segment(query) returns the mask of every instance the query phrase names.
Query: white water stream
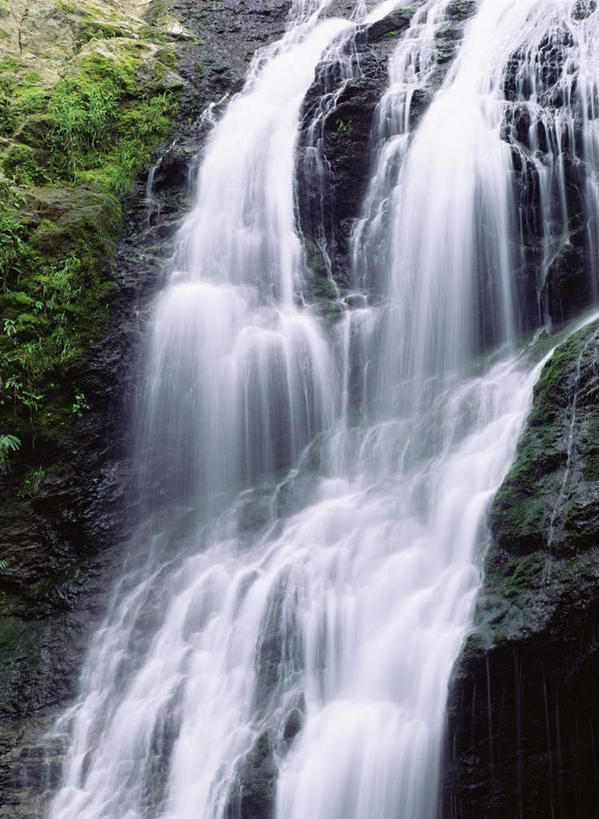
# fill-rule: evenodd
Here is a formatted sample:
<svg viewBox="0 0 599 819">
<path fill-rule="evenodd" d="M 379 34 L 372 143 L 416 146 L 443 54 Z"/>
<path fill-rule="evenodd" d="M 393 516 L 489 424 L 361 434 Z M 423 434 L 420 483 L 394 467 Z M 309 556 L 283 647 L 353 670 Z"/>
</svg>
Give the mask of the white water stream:
<svg viewBox="0 0 599 819">
<path fill-rule="evenodd" d="M 430 0 L 419 7 L 391 62 L 389 91 L 380 105 L 372 182 L 354 236 L 355 282 L 363 300 L 334 326 L 326 326 L 303 301 L 303 257 L 294 222 L 293 173 L 300 107 L 318 62 L 354 30 L 356 21 L 319 17 L 327 5 L 296 4 L 286 36 L 256 56 L 244 91 L 232 100 L 210 137 L 199 173 L 197 205 L 181 227 L 174 273 L 157 303 L 148 352 L 140 425 L 142 485 L 149 487 L 147 520 L 136 539 L 148 557 L 119 583 L 104 624 L 93 640 L 83 671 L 80 698 L 56 728 L 70 736 L 62 784 L 48 812 L 51 819 L 247 819 L 251 817 L 286 819 L 429 819 L 437 815 L 440 750 L 448 677 L 471 620 L 489 501 L 509 467 L 541 365 L 515 347 L 518 306 L 510 276 L 519 228 L 513 205 L 511 151 L 501 132 L 505 113 L 504 78 L 512 54 L 526 48 L 526 65 L 534 66 L 546 32 L 571 28 L 562 82 L 570 81 L 574 60 L 581 79 L 564 116 L 575 118 L 580 93 L 590 101 L 581 120 L 589 213 L 597 206 L 596 70 L 591 67 L 590 45 L 598 14 L 575 17 L 573 0 L 481 0 L 453 65 L 414 134 L 408 128 L 412 93 L 433 75 L 435 37 L 444 20 L 448 0 Z M 503 347 L 494 357 L 471 366 L 484 337 Z M 556 177 L 561 148 L 549 157 L 535 153 L 535 161 Z M 158 515 L 151 503 L 156 496 L 169 502 Z M 370 20 L 389 11 L 388 1 L 370 13 Z"/>
</svg>

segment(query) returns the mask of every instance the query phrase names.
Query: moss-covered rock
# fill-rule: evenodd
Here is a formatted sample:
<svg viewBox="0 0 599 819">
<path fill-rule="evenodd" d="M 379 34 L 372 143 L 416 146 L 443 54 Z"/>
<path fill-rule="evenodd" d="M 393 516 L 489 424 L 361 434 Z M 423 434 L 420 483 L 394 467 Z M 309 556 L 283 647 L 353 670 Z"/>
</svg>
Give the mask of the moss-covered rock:
<svg viewBox="0 0 599 819">
<path fill-rule="evenodd" d="M 11 25 L 19 14 L 16 5 L 11 11 L 7 35 L 21 39 L 19 49 L 0 62 L 0 159 L 2 194 L 0 201 L 0 434 L 16 435 L 22 443 L 18 456 L 25 464 L 43 441 L 52 439 L 77 413 L 72 411 L 78 388 L 71 383 L 70 369 L 104 333 L 115 285 L 116 253 L 122 226 L 121 198 L 132 192 L 134 181 L 151 162 L 156 147 L 171 134 L 181 80 L 174 70 L 175 54 L 168 11 L 149 4 L 150 20 L 135 15 L 132 7 L 91 0 L 77 3 L 43 1 L 20 20 L 18 31 Z M 34 24 L 54 40 L 50 45 L 33 33 Z"/>
<path fill-rule="evenodd" d="M 599 496 L 599 476 L 596 471 L 597 443 L 596 434 L 599 429 L 599 412 L 596 407 L 599 390 L 599 374 L 596 351 L 599 345 L 599 331 L 595 325 L 573 336 L 558 348 L 544 369 L 534 392 L 534 403 L 514 465 L 496 496 L 490 511 L 490 523 L 497 545 L 511 554 L 527 554 L 536 550 L 546 552 L 554 558 L 575 554 L 581 549 L 594 545 L 599 527 L 599 511 L 596 507 Z"/>
<path fill-rule="evenodd" d="M 599 706 L 594 692 L 599 680 L 599 654 L 596 637 L 599 620 L 599 474 L 597 466 L 599 363 L 599 326 L 595 323 L 580 331 L 559 346 L 543 370 L 534 391 L 534 403 L 512 467 L 491 505 L 489 519 L 492 538 L 486 557 L 483 584 L 476 611 L 476 629 L 467 642 L 456 667 L 450 691 L 444 814 L 448 817 L 581 817 L 598 815 L 599 795 L 595 774 L 595 738 L 599 733 Z"/>
</svg>

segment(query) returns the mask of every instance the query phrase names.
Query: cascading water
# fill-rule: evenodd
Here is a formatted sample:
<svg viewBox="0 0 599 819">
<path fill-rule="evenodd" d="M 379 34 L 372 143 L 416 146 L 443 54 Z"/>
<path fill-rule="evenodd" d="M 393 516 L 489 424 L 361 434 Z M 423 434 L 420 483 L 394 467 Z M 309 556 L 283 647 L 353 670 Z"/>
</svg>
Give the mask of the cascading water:
<svg viewBox="0 0 599 819">
<path fill-rule="evenodd" d="M 478 581 L 477 552 L 484 541 L 484 511 L 509 466 L 540 366 L 514 348 L 519 319 L 516 287 L 511 278 L 521 237 L 513 178 L 513 155 L 529 152 L 541 185 L 548 250 L 566 210 L 550 218 L 548 188 L 559 184 L 562 142 L 543 154 L 521 142 L 507 144 L 514 103 L 505 96 L 514 54 L 525 53 L 516 85 L 518 102 L 536 110 L 543 42 L 567 28 L 561 84 L 566 101 L 550 123 L 547 111 L 540 116 L 547 132 L 562 120 L 585 168 L 586 208 L 597 207 L 596 76 L 588 53 L 599 14 L 578 0 L 484 0 L 465 30 L 459 54 L 415 132 L 411 133 L 410 100 L 433 77 L 435 41 L 444 22 L 449 0 L 429 0 L 419 8 L 392 58 L 389 90 L 379 106 L 374 170 L 362 217 L 354 232 L 354 279 L 361 296 L 334 327 L 327 327 L 304 305 L 301 246 L 293 222 L 293 172 L 300 106 L 320 60 L 340 53 L 339 43 L 357 23 L 319 17 L 325 6 L 298 4 L 284 39 L 257 55 L 244 91 L 232 100 L 209 140 L 198 178 L 198 203 L 180 231 L 175 270 L 157 305 L 148 352 L 140 436 L 143 442 L 142 484 L 149 494 L 147 520 L 137 539 L 147 538 L 145 566 L 122 578 L 84 666 L 80 699 L 58 725 L 71 736 L 62 785 L 49 810 L 52 819 L 106 819 L 275 816 L 279 819 L 425 819 L 435 816 L 445 695 L 451 668 L 469 624 Z M 494 360 L 471 360 L 487 347 L 502 345 Z M 390 11 L 384 2 L 369 19 Z"/>
</svg>

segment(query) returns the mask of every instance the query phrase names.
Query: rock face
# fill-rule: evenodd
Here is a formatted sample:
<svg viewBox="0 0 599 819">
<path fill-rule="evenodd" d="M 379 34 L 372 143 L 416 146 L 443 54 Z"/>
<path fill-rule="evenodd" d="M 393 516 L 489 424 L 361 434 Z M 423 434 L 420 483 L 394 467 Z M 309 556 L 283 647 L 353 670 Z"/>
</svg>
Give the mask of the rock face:
<svg viewBox="0 0 599 819">
<path fill-rule="evenodd" d="M 595 299 L 592 271 L 598 268 L 597 248 L 589 240 L 589 212 L 585 203 L 589 174 L 583 142 L 583 107 L 575 99 L 577 81 L 571 72 L 569 80 L 563 80 L 572 42 L 566 25 L 547 34 L 539 49 L 536 66 L 528 65 L 526 53 L 516 52 L 512 55 L 504 80 L 504 92 L 507 103 L 502 135 L 510 144 L 514 169 L 516 209 L 520 223 L 520 245 L 513 254 L 514 278 L 518 294 L 521 328 L 527 330 L 548 320 L 559 324 L 576 316 Z M 596 8 L 595 3 L 576 3 L 572 12 L 575 19 L 589 16 Z M 537 85 L 534 105 L 525 89 L 532 80 Z M 568 125 L 562 134 L 561 127 L 566 121 Z"/>
<path fill-rule="evenodd" d="M 350 281 L 349 238 L 353 221 L 359 214 L 371 164 L 370 141 L 376 107 L 388 83 L 387 62 L 399 35 L 409 24 L 412 13 L 408 11 L 397 11 L 375 24 L 358 30 L 354 37 L 344 44 L 338 59 L 318 65 L 315 80 L 305 97 L 302 113 L 302 125 L 297 156 L 297 195 L 299 224 L 304 236 L 308 267 L 318 275 L 329 273 L 340 286 L 347 286 Z M 353 76 L 347 77 L 348 67 Z"/>
<path fill-rule="evenodd" d="M 522 437 L 514 465 L 494 499 L 489 516 L 492 541 L 486 557 L 484 581 L 477 608 L 475 633 L 469 637 L 455 670 L 449 697 L 444 814 L 447 818 L 586 817 L 598 815 L 599 787 L 596 771 L 599 706 L 596 693 L 599 682 L 599 645 L 597 639 L 599 609 L 599 418 L 596 395 L 599 388 L 599 326 L 596 322 L 560 345 L 544 369 L 535 390 L 533 409 Z"/>
<path fill-rule="evenodd" d="M 336 56 L 318 66 L 315 79 L 304 100 L 296 164 L 296 194 L 298 221 L 304 240 L 307 266 L 314 276 L 316 295 L 328 296 L 325 278 L 331 278 L 342 288 L 350 286 L 352 277 L 349 242 L 353 222 L 359 215 L 372 167 L 377 106 L 389 84 L 388 62 L 401 34 L 407 29 L 414 14 L 413 7 L 394 11 L 381 20 L 367 26 L 359 27 L 353 36 L 344 42 Z M 440 84 L 451 62 L 461 38 L 464 24 L 475 9 L 473 3 L 456 0 L 448 5 L 448 21 L 439 31 L 435 42 L 436 68 L 426 86 L 414 92 L 411 104 L 411 120 L 414 125 L 426 108 L 433 92 Z"/>
<path fill-rule="evenodd" d="M 514 198 L 512 217 L 518 238 L 509 249 L 517 307 L 516 325 L 522 334 L 545 323 L 559 325 L 577 315 L 595 300 L 591 273 L 599 263 L 597 249 L 589 239 L 589 213 L 584 204 L 589 177 L 582 141 L 582 111 L 570 101 L 577 81 L 568 92 L 561 80 L 571 44 L 566 29 L 546 37 L 534 65 L 526 66 L 527 54 L 514 52 L 504 78 L 505 114 L 501 133 L 512 154 Z M 307 266 L 313 275 L 316 296 L 329 297 L 327 278 L 343 289 L 353 284 L 349 242 L 351 231 L 360 211 L 373 163 L 373 150 L 377 147 L 376 108 L 388 84 L 388 61 L 399 36 L 404 32 L 418 7 L 396 10 L 383 20 L 358 30 L 333 59 L 320 65 L 303 105 L 302 124 L 297 153 L 296 184 L 298 222 L 304 239 Z M 475 3 L 457 0 L 447 6 L 446 21 L 438 30 L 435 41 L 435 69 L 424 86 L 415 92 L 411 105 L 411 120 L 414 127 L 442 82 L 460 44 L 465 24 L 477 8 Z M 526 70 L 533 76 L 537 95 L 533 101 L 522 92 Z M 481 327 L 481 350 L 496 343 L 491 332 Z M 592 4 L 578 4 L 574 14 L 591 14 Z M 566 121 L 570 130 L 566 136 L 560 133 Z"/>
</svg>

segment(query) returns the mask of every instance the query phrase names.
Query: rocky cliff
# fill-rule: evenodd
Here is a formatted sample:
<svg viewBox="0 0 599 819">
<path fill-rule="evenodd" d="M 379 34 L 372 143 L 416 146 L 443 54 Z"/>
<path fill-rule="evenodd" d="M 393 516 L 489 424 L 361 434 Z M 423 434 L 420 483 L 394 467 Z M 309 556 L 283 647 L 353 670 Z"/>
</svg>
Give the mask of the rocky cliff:
<svg viewBox="0 0 599 819">
<path fill-rule="evenodd" d="M 449 697 L 444 815 L 453 819 L 472 817 L 567 817 L 572 819 L 595 816 L 599 802 L 597 767 L 599 656 L 597 630 L 599 619 L 599 417 L 597 402 L 599 383 L 599 326 L 596 321 L 560 345 L 544 368 L 534 392 L 534 405 L 518 447 L 517 458 L 491 505 L 489 521 L 491 539 L 484 565 L 484 580 L 477 607 L 474 633 L 469 637 L 455 670 Z"/>
</svg>

